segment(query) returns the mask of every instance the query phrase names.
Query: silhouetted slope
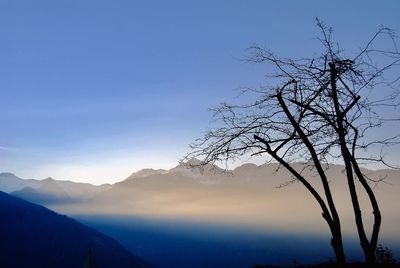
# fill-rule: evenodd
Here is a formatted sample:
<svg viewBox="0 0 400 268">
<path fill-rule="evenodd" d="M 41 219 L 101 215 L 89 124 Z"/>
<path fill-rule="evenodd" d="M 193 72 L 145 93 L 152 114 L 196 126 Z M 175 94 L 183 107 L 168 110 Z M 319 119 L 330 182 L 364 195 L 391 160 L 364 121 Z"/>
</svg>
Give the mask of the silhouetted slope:
<svg viewBox="0 0 400 268">
<path fill-rule="evenodd" d="M 0 267 L 4 268 L 33 267 L 39 267 L 44 268 L 48 267 L 67 268 L 82 267 L 89 248 L 91 249 L 98 268 L 119 267 L 117 268 L 140 267 L 147 267 L 151 266 L 139 258 L 134 256 L 114 240 L 65 216 L 58 214 L 40 206 L 9 195 L 0 191 Z"/>
</svg>

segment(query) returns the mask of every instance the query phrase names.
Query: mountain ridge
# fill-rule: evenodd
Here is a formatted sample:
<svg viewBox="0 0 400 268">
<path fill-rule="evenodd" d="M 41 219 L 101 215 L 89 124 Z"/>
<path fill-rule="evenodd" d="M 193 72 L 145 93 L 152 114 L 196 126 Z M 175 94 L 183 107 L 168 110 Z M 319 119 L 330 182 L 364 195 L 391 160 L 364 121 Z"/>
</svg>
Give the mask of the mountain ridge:
<svg viewBox="0 0 400 268">
<path fill-rule="evenodd" d="M 67 199 L 62 199 L 52 203 L 40 203 L 52 209 L 69 215 L 82 214 L 133 215 L 141 217 L 194 218 L 227 221 L 244 221 L 254 224 L 265 226 L 271 225 L 279 227 L 294 228 L 301 226 L 308 228 L 301 219 L 312 218 L 314 223 L 324 223 L 319 214 L 320 209 L 313 198 L 301 184 L 294 180 L 290 173 L 284 168 L 278 169 L 279 165 L 275 163 L 270 163 L 259 165 L 247 163 L 225 173 L 222 169 L 216 171 L 213 167 L 203 170 L 193 170 L 183 165 L 179 165 L 169 170 L 146 169 L 135 172 L 126 179 L 116 183 L 106 189 L 80 199 L 72 197 L 72 203 Z M 383 212 L 388 211 L 389 217 L 393 218 L 384 227 L 393 230 L 397 228 L 392 222 L 400 220 L 400 215 L 392 204 L 400 201 L 396 191 L 400 185 L 396 184 L 396 178 L 400 176 L 400 171 L 386 170 L 364 170 L 372 178 L 378 179 L 387 176 L 387 183 L 374 188 L 378 199 L 383 208 Z M 335 201 L 345 220 L 352 221 L 351 201 L 347 189 L 347 181 L 343 172 L 344 166 L 331 164 L 325 167 Z M 302 171 L 312 185 L 323 195 L 323 187 L 315 169 L 304 168 L 308 163 L 292 163 L 298 171 Z M 359 194 L 360 201 L 365 207 L 364 215 L 371 213 L 369 202 L 365 195 Z M 41 202 L 41 198 L 32 199 L 27 195 L 18 195 L 28 200 Z M 303 212 L 304 207 L 311 208 Z M 294 221 L 300 221 L 297 226 Z M 267 216 L 274 215 L 274 219 Z"/>
<path fill-rule="evenodd" d="M 0 172 L 0 190 L 9 193 L 15 190 L 6 190 L 4 184 L 4 180 L 14 180 L 18 183 L 23 185 L 16 190 L 20 190 L 27 185 L 23 183 L 34 184 L 34 188 L 40 187 L 41 184 L 48 181 L 54 181 L 58 184 L 61 184 L 63 189 L 68 193 L 69 191 L 65 189 L 64 185 L 68 184 L 73 185 L 87 186 L 97 188 L 110 188 L 114 185 L 129 180 L 143 178 L 155 175 L 160 175 L 172 173 L 184 173 L 192 178 L 207 177 L 214 177 L 219 176 L 222 174 L 228 174 L 243 172 L 243 170 L 258 170 L 263 169 L 276 170 L 280 167 L 278 163 L 266 163 L 258 165 L 254 163 L 246 163 L 227 170 L 213 164 L 208 164 L 204 166 L 201 165 L 201 161 L 196 159 L 191 159 L 186 162 L 181 162 L 176 166 L 169 169 L 163 169 L 143 168 L 131 173 L 128 177 L 114 183 L 105 183 L 100 185 L 96 185 L 89 183 L 70 180 L 60 180 L 49 177 L 42 179 L 27 179 L 16 176 L 14 173 L 8 172 Z M 375 170 L 363 168 L 364 171 L 373 172 L 393 172 L 393 169 L 377 169 Z M 301 167 L 309 164 L 302 162 L 293 162 L 292 165 L 297 169 L 301 169 Z M 339 168 L 344 169 L 344 166 L 339 164 L 329 164 L 329 167 Z M 206 179 L 204 183 L 208 183 Z M 328 165 L 322 165 L 325 167 Z M 284 169 L 282 166 L 280 169 Z"/>
<path fill-rule="evenodd" d="M 0 244 L 0 263 L 1 267 L 9 268 L 18 267 L 56 267 L 61 268 L 82 267 L 86 253 L 91 249 L 95 256 L 97 264 L 99 268 L 113 267 L 123 267 L 127 268 L 142 267 L 152 267 L 149 263 L 131 254 L 122 246 L 114 240 L 109 237 L 66 216 L 54 212 L 42 206 L 34 204 L 0 191 L 0 212 L 2 216 L 0 224 L 0 236 L 3 240 Z"/>
</svg>

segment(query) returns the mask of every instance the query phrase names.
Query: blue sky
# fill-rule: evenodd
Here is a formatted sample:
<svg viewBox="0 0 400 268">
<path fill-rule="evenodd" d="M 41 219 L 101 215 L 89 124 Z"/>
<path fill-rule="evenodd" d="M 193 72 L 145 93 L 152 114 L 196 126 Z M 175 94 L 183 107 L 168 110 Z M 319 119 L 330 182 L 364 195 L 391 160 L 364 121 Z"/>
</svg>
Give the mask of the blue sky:
<svg viewBox="0 0 400 268">
<path fill-rule="evenodd" d="M 172 168 L 188 149 L 188 145 L 208 127 L 210 118 L 209 107 L 234 97 L 234 90 L 242 86 L 256 86 L 264 82 L 264 67 L 247 64 L 241 60 L 249 46 L 256 44 L 268 47 L 279 55 L 288 56 L 311 55 L 318 44 L 314 18 L 318 16 L 335 30 L 334 37 L 347 49 L 354 51 L 369 38 L 381 24 L 400 31 L 399 1 L 328 1 L 263 1 L 259 0 L 241 1 L 110 1 L 38 0 L 34 1 L 0 0 L 0 171 L 11 171 L 24 178 L 44 178 L 50 176 L 60 179 L 70 179 L 95 183 L 114 182 L 124 178 L 134 171 L 145 167 Z"/>
</svg>

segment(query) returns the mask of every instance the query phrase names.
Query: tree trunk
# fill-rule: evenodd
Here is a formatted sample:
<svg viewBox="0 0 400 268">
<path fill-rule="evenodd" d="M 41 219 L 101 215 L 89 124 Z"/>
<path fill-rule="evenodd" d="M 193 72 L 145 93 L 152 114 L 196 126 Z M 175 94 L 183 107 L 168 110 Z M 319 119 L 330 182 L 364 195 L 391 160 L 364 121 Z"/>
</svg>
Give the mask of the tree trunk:
<svg viewBox="0 0 400 268">
<path fill-rule="evenodd" d="M 346 260 L 344 252 L 343 245 L 341 230 L 340 219 L 335 206 L 330 188 L 327 177 L 316 152 L 312 144 L 305 133 L 303 131 L 290 112 L 280 92 L 278 92 L 276 96 L 283 110 L 294 128 L 306 146 L 312 157 L 313 162 L 316 168 L 321 180 L 324 190 L 327 202 L 332 216 L 330 220 L 325 219 L 330 227 L 332 236 L 331 244 L 334 250 L 338 263 L 345 264 Z M 324 213 L 323 215 L 324 219 L 325 217 Z"/>
<path fill-rule="evenodd" d="M 375 261 L 375 253 L 372 249 L 371 245 L 366 236 L 361 211 L 354 180 L 352 164 L 351 160 L 352 158 L 348 150 L 345 136 L 344 121 L 344 115 L 340 109 L 337 92 L 337 87 L 336 83 L 337 75 L 337 70 L 334 62 L 329 63 L 331 77 L 331 81 L 332 97 L 334 101 L 335 111 L 337 120 L 337 124 L 340 147 L 344 162 L 352 204 L 354 212 L 355 220 L 360 242 L 361 247 L 364 253 L 365 259 L 366 264 L 373 264 Z"/>
<path fill-rule="evenodd" d="M 332 234 L 331 245 L 333 248 L 337 262 L 341 267 L 347 263 L 344 251 L 342 238 L 341 233 L 341 232 L 335 229 L 337 228 L 336 226 L 332 226 L 331 231 Z"/>
<path fill-rule="evenodd" d="M 381 223 L 381 215 L 378 203 L 374 194 L 371 188 L 368 184 L 368 183 L 364 177 L 354 157 L 354 155 L 352 155 L 352 161 L 355 172 L 360 182 L 366 191 L 370 200 L 373 210 L 374 218 L 374 222 L 371 239 L 370 240 L 370 246 L 368 254 L 370 263 L 374 263 L 375 261 L 376 256 L 375 255 L 375 251 L 377 246 L 379 234 Z"/>
</svg>

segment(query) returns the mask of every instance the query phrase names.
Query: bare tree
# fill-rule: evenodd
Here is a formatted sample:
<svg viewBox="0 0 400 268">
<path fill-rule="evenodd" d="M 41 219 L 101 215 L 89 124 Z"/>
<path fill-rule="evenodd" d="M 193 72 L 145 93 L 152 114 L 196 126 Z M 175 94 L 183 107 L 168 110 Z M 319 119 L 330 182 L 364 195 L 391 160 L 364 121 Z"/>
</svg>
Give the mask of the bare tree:
<svg viewBox="0 0 400 268">
<path fill-rule="evenodd" d="M 201 160 L 202 166 L 211 163 L 235 160 L 247 155 L 269 155 L 269 159 L 277 162 L 293 175 L 294 180 L 301 182 L 315 199 L 322 210 L 322 216 L 328 225 L 332 235 L 331 242 L 338 264 L 347 263 L 344 251 L 340 220 L 328 180 L 336 180 L 327 177 L 326 167 L 329 163 L 338 162 L 344 164 L 359 240 L 367 263 L 374 263 L 381 222 L 381 215 L 378 202 L 370 185 L 372 180 L 365 175 L 359 166 L 368 163 L 379 163 L 392 168 L 396 167 L 387 163 L 377 148 L 399 143 L 399 133 L 386 137 L 378 138 L 373 133 L 374 129 L 389 123 L 393 124 L 399 121 L 399 117 L 383 115 L 382 108 L 388 109 L 398 107 L 398 76 L 391 80 L 385 75 L 389 72 L 393 76 L 393 68 L 399 66 L 400 56 L 394 41 L 394 34 L 390 29 L 381 27 L 359 52 L 349 57 L 331 38 L 332 31 L 317 19 L 317 24 L 322 34 L 320 41 L 324 50 L 321 55 L 310 58 L 292 59 L 279 58 L 269 51 L 257 46 L 251 48 L 247 61 L 254 63 L 268 64 L 274 67 L 274 72 L 267 76 L 270 83 L 279 86 L 263 86 L 258 89 L 244 89 L 243 93 L 247 99 L 251 96 L 255 96 L 255 101 L 245 104 L 232 104 L 224 103 L 213 109 L 215 121 L 220 125 L 209 131 L 201 138 L 191 145 L 192 150 L 183 161 L 195 157 Z M 358 197 L 360 189 L 368 195 L 373 212 L 374 222 L 371 235 L 368 237 L 364 227 L 360 203 Z M 295 169 L 293 163 L 303 161 L 311 168 L 316 170 L 323 187 L 319 192 L 304 172 Z M 390 46 L 380 50 L 377 46 L 382 39 L 390 40 Z M 357 182 L 362 187 L 356 188 Z"/>
</svg>

